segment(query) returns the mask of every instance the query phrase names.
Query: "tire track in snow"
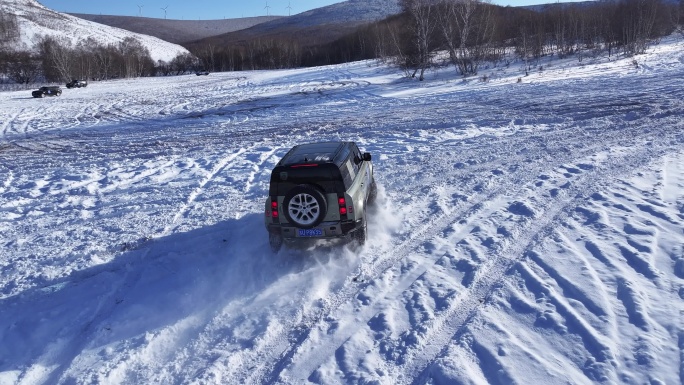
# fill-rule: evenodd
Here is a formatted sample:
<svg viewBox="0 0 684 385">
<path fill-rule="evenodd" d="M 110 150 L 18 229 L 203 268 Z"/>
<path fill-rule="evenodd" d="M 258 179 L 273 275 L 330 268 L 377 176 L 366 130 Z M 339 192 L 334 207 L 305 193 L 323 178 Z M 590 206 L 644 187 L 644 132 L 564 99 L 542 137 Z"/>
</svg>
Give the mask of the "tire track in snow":
<svg viewBox="0 0 684 385">
<path fill-rule="evenodd" d="M 0 194 L 1 194 L 8 190 L 14 180 L 14 173 L 11 171 L 13 170 L 9 170 L 7 175 L 7 179 L 3 182 L 2 186 L 0 189 Z"/>
<path fill-rule="evenodd" d="M 21 110 L 17 112 L 7 119 L 4 123 L 2 127 L 2 137 L 6 137 L 9 133 L 9 131 L 14 122 L 21 114 L 26 109 L 21 109 Z"/>
<path fill-rule="evenodd" d="M 309 333 L 326 318 L 330 317 L 333 312 L 356 296 L 359 291 L 355 287 L 347 286 L 331 301 L 334 305 L 325 314 L 303 323 L 304 334 L 290 340 L 296 341 L 282 357 L 267 382 L 272 382 L 279 378 L 281 372 L 289 370 L 293 360 L 301 361 L 301 367 L 292 369 L 295 383 L 306 380 L 311 372 L 322 363 L 321 357 L 332 357 L 335 349 L 351 335 L 334 333 L 334 342 L 321 348 L 308 346 L 311 350 L 302 349 L 302 345 L 309 337 Z M 507 186 L 496 190 L 470 207 L 469 212 L 457 212 L 447 213 L 439 220 L 427 223 L 426 228 L 443 228 L 454 222 L 452 218 L 474 218 L 466 221 L 469 225 L 460 232 L 461 238 L 468 234 L 474 225 L 488 217 L 498 209 L 506 205 L 511 189 Z M 517 260 L 498 254 L 494 260 L 489 260 L 478 271 L 477 275 L 483 277 L 467 289 L 465 298 L 460 295 L 461 307 L 474 310 L 480 305 L 479 299 L 500 281 L 492 277 L 501 277 Z M 397 256 L 386 265 L 379 268 L 374 266 L 369 278 L 376 281 L 389 270 L 423 243 L 425 233 L 421 232 L 398 247 L 394 252 Z M 421 268 L 401 279 L 399 284 L 388 291 L 372 296 L 376 298 L 395 298 L 438 260 L 429 257 L 414 262 Z M 548 220 L 544 222 L 536 222 L 532 229 L 527 231 L 524 237 L 527 241 L 522 243 L 526 246 L 512 252 L 520 258 L 524 257 L 523 250 L 550 225 L 561 209 L 584 198 L 573 198 L 564 205 L 553 210 L 553 217 L 545 216 Z M 587 178 L 591 181 L 573 187 L 565 192 L 566 197 L 581 192 L 583 187 L 589 186 L 605 177 L 612 176 L 616 169 L 631 170 L 631 167 L 623 167 L 618 162 L 616 166 Z M 370 311 L 365 317 L 361 315 L 355 318 L 359 322 L 343 329 L 349 333 L 358 330 L 378 311 Z M 526 183 L 516 183 L 517 189 L 522 190 L 530 182 L 529 177 Z M 259 377 L 251 376 L 249 383 L 260 383 Z M 466 321 L 472 312 L 459 312 L 467 316 L 457 318 Z M 297 351 L 305 351 L 304 359 L 297 358 Z M 412 369 L 407 370 L 401 369 L 402 373 L 418 373 Z M 315 344 L 321 346 L 321 341 L 316 340 Z M 458 236 L 455 241 L 447 244 L 458 243 Z M 411 242 L 415 239 L 422 240 L 419 242 Z M 351 288 L 351 292 L 341 293 Z M 428 336 L 427 341 L 435 340 Z M 637 159 L 645 159 L 643 155 Z M 633 165 L 626 161 L 625 164 Z M 451 322 L 446 325 L 455 324 Z"/>
<path fill-rule="evenodd" d="M 433 322 L 434 326 L 428 328 L 423 340 L 428 342 L 423 345 L 412 348 L 404 359 L 405 363 L 392 368 L 400 380 L 397 384 L 419 383 L 426 378 L 430 363 L 440 356 L 444 355 L 452 337 L 460 332 L 487 301 L 486 300 L 494 288 L 500 286 L 507 278 L 507 272 L 515 265 L 527 257 L 527 252 L 544 239 L 561 219 L 569 215 L 568 210 L 571 210 L 586 199 L 585 192 L 594 190 L 595 186 L 605 185 L 616 175 L 626 174 L 643 166 L 654 159 L 664 156 L 668 150 L 667 143 L 674 137 L 670 133 L 661 143 L 657 151 L 650 149 L 638 154 L 629 153 L 622 156 L 609 158 L 609 164 L 595 173 L 587 175 L 583 182 L 565 191 L 565 196 L 560 205 L 554 205 L 546 210 L 543 218 L 534 221 L 532 226 L 526 230 L 520 238 L 485 262 L 482 269 L 478 269 L 477 276 L 472 285 L 458 295 L 457 300 L 452 302 L 447 310 L 442 312 Z M 602 357 L 596 357 L 598 362 L 612 362 L 615 355 L 608 344 L 604 344 L 601 337 L 589 332 L 583 335 L 597 338 L 591 342 L 604 347 L 603 352 L 611 352 Z M 589 331 L 593 329 L 590 325 L 584 323 L 578 315 L 574 319 Z M 403 378 L 400 373 L 421 373 L 421 375 L 411 378 Z M 614 382 L 618 379 L 613 377 Z"/>
<path fill-rule="evenodd" d="M 264 362 L 263 354 L 272 355 L 276 352 L 282 351 L 276 363 L 268 365 L 271 369 L 264 367 L 250 369 L 248 378 L 239 380 L 246 383 L 274 382 L 295 356 L 300 347 L 309 337 L 309 333 L 339 308 L 353 299 L 362 289 L 350 278 L 361 276 L 371 281 L 379 279 L 383 273 L 390 269 L 431 239 L 438 238 L 425 235 L 432 229 L 448 229 L 455 222 L 454 218 L 479 217 L 482 212 L 493 212 L 491 202 L 511 189 L 507 184 L 490 186 L 477 196 L 468 201 L 468 205 L 450 211 L 446 211 L 420 219 L 416 225 L 418 229 L 411 233 L 409 237 L 389 251 L 382 251 L 379 257 L 371 261 L 364 260 L 359 268 L 347 280 L 343 288 L 324 299 L 328 306 L 313 314 L 305 314 L 299 322 L 291 329 L 283 328 L 289 336 L 271 336 L 274 342 L 264 344 L 271 348 L 271 352 L 244 352 L 245 355 L 259 355 L 259 361 Z M 544 171 L 543 161 L 538 161 L 536 168 L 530 167 L 526 169 L 519 168 L 513 175 L 516 188 L 530 184 Z M 500 146 L 509 147 L 526 142 L 529 138 L 512 137 L 511 141 L 500 142 Z M 556 155 L 556 161 L 563 163 L 569 162 L 573 159 L 569 151 Z M 440 180 L 429 184 L 437 183 L 433 190 L 450 185 L 450 180 Z M 473 186 L 481 182 L 479 178 L 468 182 L 471 188 L 464 186 L 464 190 L 471 191 Z M 602 149 L 605 144 L 593 144 L 587 151 Z M 402 283 L 402 287 L 410 284 L 414 278 Z M 242 362 L 253 362 L 251 358 L 245 357 Z M 491 151 L 491 144 L 485 150 L 486 154 Z M 364 254 L 371 254 L 375 252 L 369 249 Z M 325 354 L 311 358 L 314 361 Z M 539 146 L 545 146 L 544 141 L 540 141 Z M 558 133 L 549 133 L 550 137 Z M 524 154 L 519 161 L 523 162 Z"/>
<path fill-rule="evenodd" d="M 184 203 L 180 206 L 175 215 L 169 224 L 167 224 L 163 230 L 151 236 L 154 239 L 166 236 L 173 232 L 179 225 L 179 221 L 186 215 L 190 207 L 197 198 L 203 191 L 205 186 L 220 172 L 231 162 L 246 151 L 244 148 L 240 148 L 238 151 L 222 159 L 214 165 L 214 166 L 194 190 L 189 194 Z"/>
</svg>

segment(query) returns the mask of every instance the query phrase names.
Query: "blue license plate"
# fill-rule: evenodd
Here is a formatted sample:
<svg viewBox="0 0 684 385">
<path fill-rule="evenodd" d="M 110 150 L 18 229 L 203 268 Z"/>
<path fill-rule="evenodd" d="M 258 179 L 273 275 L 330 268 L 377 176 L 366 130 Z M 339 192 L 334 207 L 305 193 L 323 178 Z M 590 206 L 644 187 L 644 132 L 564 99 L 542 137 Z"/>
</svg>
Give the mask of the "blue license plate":
<svg viewBox="0 0 684 385">
<path fill-rule="evenodd" d="M 298 229 L 298 236 L 301 237 L 319 237 L 323 236 L 323 232 L 321 229 L 317 228 L 312 228 L 314 229 Z"/>
</svg>

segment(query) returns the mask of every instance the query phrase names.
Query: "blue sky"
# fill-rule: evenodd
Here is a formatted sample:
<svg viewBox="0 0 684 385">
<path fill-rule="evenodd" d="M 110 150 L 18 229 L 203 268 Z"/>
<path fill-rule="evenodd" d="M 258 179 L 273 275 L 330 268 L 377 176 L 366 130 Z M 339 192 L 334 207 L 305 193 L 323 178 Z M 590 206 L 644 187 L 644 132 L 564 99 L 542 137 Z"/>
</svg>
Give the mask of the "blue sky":
<svg viewBox="0 0 684 385">
<path fill-rule="evenodd" d="M 161 8 L 166 8 L 166 17 L 170 19 L 214 19 L 263 16 L 267 14 L 287 16 L 289 12 L 293 14 L 335 3 L 341 2 L 341 0 L 241 0 L 181 0 L 111 0 L 107 1 L 99 0 L 37 0 L 47 7 L 60 12 L 120 15 L 164 18 L 165 11 Z M 553 0 L 496 0 L 492 2 L 501 5 L 526 5 L 553 2 Z"/>
</svg>

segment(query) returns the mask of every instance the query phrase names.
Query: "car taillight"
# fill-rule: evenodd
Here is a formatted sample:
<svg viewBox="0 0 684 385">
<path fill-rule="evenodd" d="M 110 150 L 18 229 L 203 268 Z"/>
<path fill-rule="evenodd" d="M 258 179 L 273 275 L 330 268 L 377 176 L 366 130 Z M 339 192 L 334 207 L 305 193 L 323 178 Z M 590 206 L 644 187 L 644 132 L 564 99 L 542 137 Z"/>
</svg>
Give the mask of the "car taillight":
<svg viewBox="0 0 684 385">
<path fill-rule="evenodd" d="M 342 215 L 346 215 L 347 213 L 346 202 L 344 197 L 339 197 L 338 200 L 339 209 L 339 213 Z"/>
<path fill-rule="evenodd" d="M 277 201 L 272 201 L 271 204 L 271 216 L 274 218 L 278 218 L 278 205 Z"/>
</svg>

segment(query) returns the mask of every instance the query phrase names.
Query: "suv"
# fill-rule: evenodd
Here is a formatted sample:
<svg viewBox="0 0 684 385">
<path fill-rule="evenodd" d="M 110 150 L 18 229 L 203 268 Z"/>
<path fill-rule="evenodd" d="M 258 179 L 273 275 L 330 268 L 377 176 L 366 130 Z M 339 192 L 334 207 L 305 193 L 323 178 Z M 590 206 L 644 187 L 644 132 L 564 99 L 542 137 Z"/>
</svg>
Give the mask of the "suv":
<svg viewBox="0 0 684 385">
<path fill-rule="evenodd" d="M 65 85 L 67 86 L 65 87 L 69 88 L 78 87 L 76 88 L 87 87 L 88 84 L 86 80 L 73 80 Z"/>
<path fill-rule="evenodd" d="M 41 87 L 37 90 L 32 92 L 32 96 L 35 98 L 42 98 L 46 96 L 60 96 L 62 92 L 61 88 L 58 86 L 45 86 Z"/>
<path fill-rule="evenodd" d="M 350 238 L 360 245 L 364 244 L 367 237 L 367 228 L 366 207 L 374 202 L 377 194 L 377 187 L 374 179 L 370 153 L 361 153 L 354 142 L 322 142 L 298 145 L 292 148 L 277 164 L 271 173 L 269 195 L 265 203 L 265 223 L 269 236 L 269 243 L 273 252 L 278 252 L 284 241 L 290 243 L 307 239 Z"/>
<path fill-rule="evenodd" d="M 209 75 L 209 72 L 206 70 L 198 70 L 200 71 L 196 71 L 196 75 L 198 76 L 205 75 Z"/>
</svg>

